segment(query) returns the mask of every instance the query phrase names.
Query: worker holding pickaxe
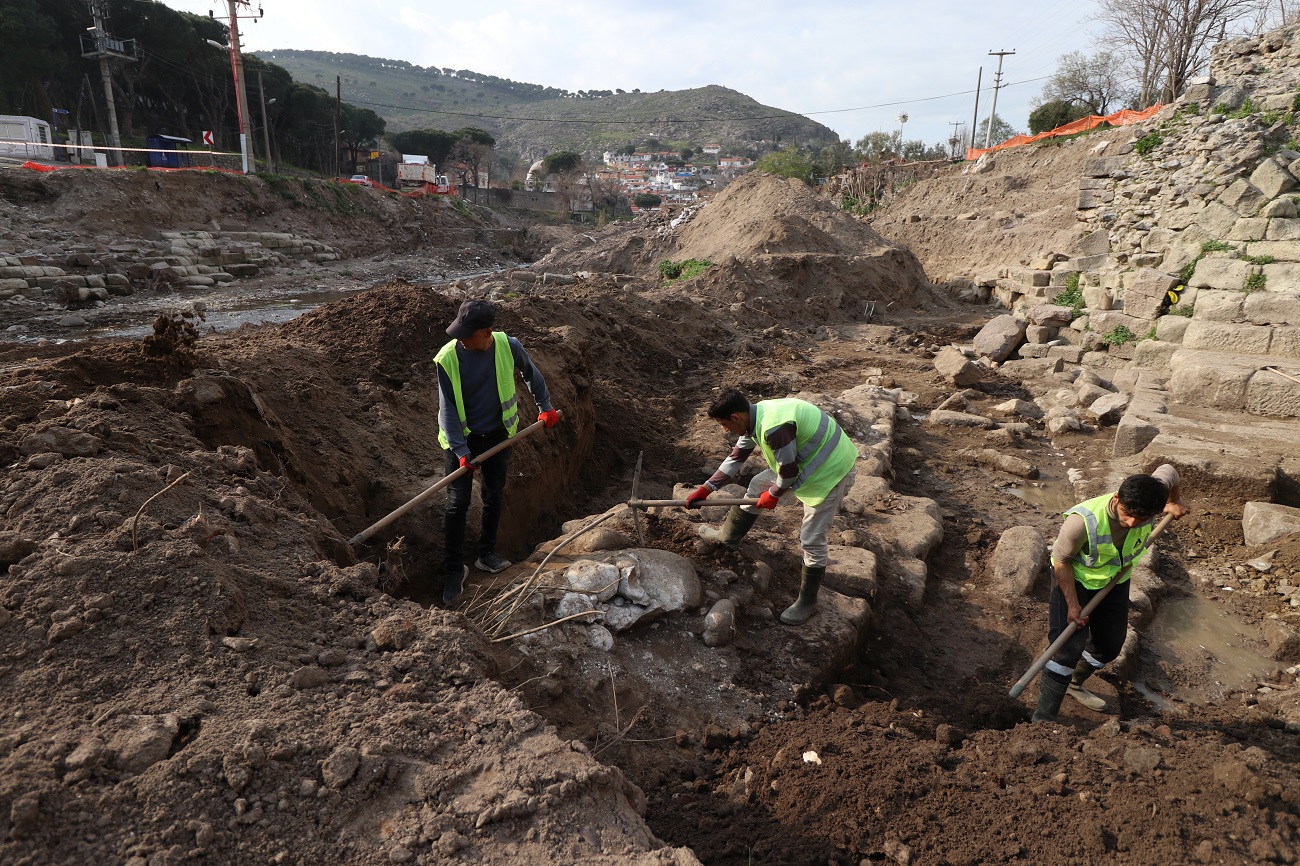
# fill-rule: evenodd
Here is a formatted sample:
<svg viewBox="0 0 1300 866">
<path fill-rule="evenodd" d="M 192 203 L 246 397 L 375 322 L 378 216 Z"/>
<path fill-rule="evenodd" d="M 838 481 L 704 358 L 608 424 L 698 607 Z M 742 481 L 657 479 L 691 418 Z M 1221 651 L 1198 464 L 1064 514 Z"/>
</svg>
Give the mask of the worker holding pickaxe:
<svg viewBox="0 0 1300 866">
<path fill-rule="evenodd" d="M 438 441 L 445 451 L 446 475 L 467 469 L 449 486 L 444 522 L 444 603 L 451 603 L 461 594 L 468 569 L 463 560 L 464 538 L 475 470 L 481 470 L 482 518 L 475 568 L 497 574 L 511 564 L 495 551 L 509 461 L 509 448 L 496 449 L 519 432 L 519 415 L 514 373 L 520 372 L 540 411 L 538 422 L 550 428 L 559 422 L 559 413 L 552 408 L 546 381 L 518 340 L 494 329 L 496 310 L 487 300 L 473 299 L 463 302 L 453 323 L 445 330 L 453 338 L 436 353 L 440 400 Z M 471 456 L 493 450 L 493 456 L 477 464 Z"/>
<path fill-rule="evenodd" d="M 732 506 L 719 530 L 703 525 L 699 533 L 705 539 L 735 547 L 755 523 L 762 509 L 774 509 L 785 492 L 792 492 L 805 508 L 799 537 L 804 556 L 799 599 L 779 616 L 782 623 L 799 626 L 812 615 L 829 559 L 828 533 L 842 500 L 855 479 L 856 446 L 829 415 L 813 404 L 792 397 L 751 403 L 743 393 L 729 388 L 707 409 L 707 415 L 726 430 L 739 437 L 730 455 L 707 481 L 687 497 L 687 508 L 699 508 L 711 493 L 731 480 L 756 447 L 761 450 L 769 468 L 756 475 L 749 484 L 747 497 L 759 497 L 754 505 Z"/>
<path fill-rule="evenodd" d="M 1191 511 L 1181 500 L 1180 477 L 1175 467 L 1165 463 L 1149 475 L 1129 475 L 1115 492 L 1095 497 L 1069 509 L 1052 550 L 1052 567 L 1055 581 L 1050 598 L 1049 652 L 1038 660 L 1043 671 L 1033 722 L 1055 721 L 1066 693 L 1093 711 L 1104 711 L 1105 700 L 1083 688 L 1085 680 L 1119 655 L 1126 638 L 1129 606 L 1130 570 L 1171 519 L 1179 519 Z M 1161 514 L 1167 515 L 1155 529 L 1152 521 Z M 1085 651 L 1090 637 L 1093 650 Z M 1026 679 L 1016 685 L 1021 690 Z"/>
</svg>

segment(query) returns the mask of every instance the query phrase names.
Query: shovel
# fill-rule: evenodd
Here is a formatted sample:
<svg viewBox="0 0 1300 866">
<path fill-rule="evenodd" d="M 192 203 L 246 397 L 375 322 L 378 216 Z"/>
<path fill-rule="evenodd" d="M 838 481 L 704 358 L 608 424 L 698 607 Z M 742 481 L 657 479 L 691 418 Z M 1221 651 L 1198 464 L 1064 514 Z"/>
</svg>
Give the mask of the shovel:
<svg viewBox="0 0 1300 866">
<path fill-rule="evenodd" d="M 422 504 L 453 481 L 471 471 L 471 468 L 462 466 L 444 477 L 349 540 L 349 544 L 354 546 L 364 542 L 405 514 Z M 516 434 L 479 455 L 471 458 L 472 463 L 479 464 L 506 448 L 510 447 L 529 435 L 544 427 L 544 422 L 539 420 Z"/>
<path fill-rule="evenodd" d="M 1078 629 L 1078 625 L 1072 621 L 1065 628 L 1059 636 L 1033 664 L 1011 689 L 1009 694 L 1013 698 L 1018 697 L 1039 673 L 1042 669 Z M 1113 577 L 1088 603 L 1081 612 L 1081 617 L 1086 618 L 1095 609 L 1122 577 L 1128 574 L 1134 563 L 1131 563 Z M 1173 514 L 1166 514 L 1157 525 L 1139 550 L 1138 554 L 1148 549 L 1152 543 L 1166 528 L 1173 519 Z"/>
</svg>

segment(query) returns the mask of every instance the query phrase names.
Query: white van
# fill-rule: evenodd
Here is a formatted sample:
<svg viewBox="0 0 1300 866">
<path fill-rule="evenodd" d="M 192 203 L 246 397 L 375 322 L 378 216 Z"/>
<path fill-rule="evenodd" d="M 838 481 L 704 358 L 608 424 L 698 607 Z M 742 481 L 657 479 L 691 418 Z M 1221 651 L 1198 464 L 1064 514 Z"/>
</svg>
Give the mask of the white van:
<svg viewBox="0 0 1300 866">
<path fill-rule="evenodd" d="M 0 154 L 12 154 L 32 158 L 54 159 L 54 154 L 50 124 L 32 117 L 0 115 Z"/>
</svg>

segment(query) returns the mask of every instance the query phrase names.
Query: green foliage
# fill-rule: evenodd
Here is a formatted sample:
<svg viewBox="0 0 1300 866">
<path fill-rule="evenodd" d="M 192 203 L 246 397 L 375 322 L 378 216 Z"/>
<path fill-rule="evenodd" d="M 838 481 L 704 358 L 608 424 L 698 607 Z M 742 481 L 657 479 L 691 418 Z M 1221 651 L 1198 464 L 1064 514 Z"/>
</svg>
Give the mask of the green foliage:
<svg viewBox="0 0 1300 866">
<path fill-rule="evenodd" d="M 1248 116 L 1256 112 L 1257 108 L 1251 99 L 1247 98 L 1243 102 L 1239 108 L 1235 111 L 1228 113 L 1228 117 L 1234 119 L 1240 119 Z"/>
<path fill-rule="evenodd" d="M 561 151 L 548 155 L 543 161 L 542 170 L 544 174 L 564 174 L 573 172 L 582 167 L 584 160 L 580 154 L 570 151 Z"/>
<path fill-rule="evenodd" d="M 1265 265 L 1274 263 L 1276 260 L 1274 256 L 1270 255 L 1259 255 L 1255 256 L 1247 256 L 1243 257 L 1243 260 L 1254 265 Z"/>
<path fill-rule="evenodd" d="M 1291 105 L 1291 111 L 1300 111 L 1300 93 L 1297 93 L 1293 98 Z"/>
<path fill-rule="evenodd" d="M 1125 325 L 1117 325 L 1100 338 L 1101 342 L 1107 345 L 1115 345 L 1134 342 L 1137 336 Z"/>
<path fill-rule="evenodd" d="M 1197 262 L 1197 259 L 1183 266 L 1179 272 L 1179 278 L 1181 283 L 1185 284 L 1189 282 L 1194 274 Z"/>
<path fill-rule="evenodd" d="M 633 199 L 633 204 L 640 208 L 658 208 L 662 203 L 662 198 L 652 193 L 647 193 L 643 192 L 636 195 Z"/>
<path fill-rule="evenodd" d="M 1045 102 L 1029 114 L 1028 120 L 1029 132 L 1032 135 L 1051 130 L 1088 115 L 1090 111 L 1087 107 L 1072 101 L 1063 99 L 1054 99 Z"/>
<path fill-rule="evenodd" d="M 1137 140 L 1134 145 L 1134 150 L 1140 155 L 1144 156 L 1149 154 L 1164 141 L 1163 135 L 1158 131 L 1153 131 Z"/>
<path fill-rule="evenodd" d="M 1145 334 L 1139 340 L 1153 340 L 1157 339 L 1156 333 L 1157 329 L 1154 323 Z"/>
<path fill-rule="evenodd" d="M 1223 241 L 1215 240 L 1203 242 L 1201 248 L 1202 254 L 1225 251 L 1231 251 L 1237 249 L 1234 245 Z"/>
<path fill-rule="evenodd" d="M 404 154 L 426 155 L 435 165 L 444 165 L 457 139 L 453 133 L 436 129 L 426 128 L 405 131 L 389 135 L 388 139 L 393 148 Z"/>
<path fill-rule="evenodd" d="M 1266 126 L 1271 126 L 1277 123 L 1281 119 L 1282 115 L 1276 111 L 1269 111 L 1262 114 L 1260 118 L 1261 122 Z"/>
<path fill-rule="evenodd" d="M 1083 295 L 1078 283 L 1078 275 L 1076 274 L 1070 276 L 1066 290 L 1053 297 L 1052 303 L 1061 306 L 1067 306 L 1073 308 L 1075 317 L 1079 315 L 1085 305 Z"/>
<path fill-rule="evenodd" d="M 696 277 L 714 264 L 706 260 L 688 259 L 676 262 L 666 260 L 659 263 L 658 270 L 668 283 L 680 280 Z"/>
<path fill-rule="evenodd" d="M 1183 317 L 1191 318 L 1194 313 L 1194 304 L 1188 304 L 1186 305 L 1180 304 L 1169 307 L 1168 314 Z"/>
<path fill-rule="evenodd" d="M 775 175 L 790 178 L 796 178 L 811 185 L 813 181 L 813 166 L 811 160 L 801 152 L 794 145 L 788 145 L 779 151 L 766 154 L 757 161 L 755 168 Z"/>
<path fill-rule="evenodd" d="M 1196 102 L 1188 102 L 1179 113 L 1181 115 L 1199 115 L 1200 111 L 1200 105 Z"/>
<path fill-rule="evenodd" d="M 878 204 L 874 197 L 869 196 L 864 200 L 845 194 L 842 200 L 842 208 L 851 214 L 858 216 L 867 216 Z"/>
<path fill-rule="evenodd" d="M 1248 293 L 1256 291 L 1265 290 L 1267 279 L 1266 275 L 1260 273 L 1258 274 L 1251 274 L 1246 277 L 1244 292 Z"/>
<path fill-rule="evenodd" d="M 1221 115 L 1228 115 L 1231 110 L 1226 103 L 1220 102 L 1215 104 L 1211 113 Z"/>
<path fill-rule="evenodd" d="M 1294 125 L 1295 121 L 1295 115 L 1293 111 L 1288 111 L 1283 117 L 1282 119 L 1285 125 L 1289 126 Z"/>
</svg>

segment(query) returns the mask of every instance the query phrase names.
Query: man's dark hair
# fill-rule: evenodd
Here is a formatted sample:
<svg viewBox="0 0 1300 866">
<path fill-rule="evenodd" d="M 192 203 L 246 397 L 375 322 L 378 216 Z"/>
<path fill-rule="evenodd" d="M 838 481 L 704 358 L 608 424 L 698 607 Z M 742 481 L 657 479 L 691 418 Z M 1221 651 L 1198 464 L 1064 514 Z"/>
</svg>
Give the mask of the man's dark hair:
<svg viewBox="0 0 1300 866">
<path fill-rule="evenodd" d="M 1143 518 L 1150 518 L 1161 512 L 1167 503 L 1169 491 L 1165 484 L 1149 475 L 1138 474 L 1127 477 L 1120 486 L 1118 492 L 1119 502 L 1131 516 Z"/>
<path fill-rule="evenodd" d="M 749 399 L 742 393 L 735 389 L 727 389 L 721 393 L 714 403 L 710 405 L 707 411 L 708 417 L 715 419 L 728 419 L 734 414 L 748 412 L 750 407 Z"/>
</svg>

